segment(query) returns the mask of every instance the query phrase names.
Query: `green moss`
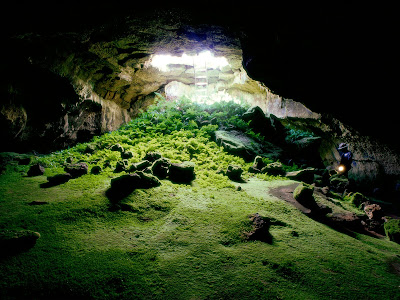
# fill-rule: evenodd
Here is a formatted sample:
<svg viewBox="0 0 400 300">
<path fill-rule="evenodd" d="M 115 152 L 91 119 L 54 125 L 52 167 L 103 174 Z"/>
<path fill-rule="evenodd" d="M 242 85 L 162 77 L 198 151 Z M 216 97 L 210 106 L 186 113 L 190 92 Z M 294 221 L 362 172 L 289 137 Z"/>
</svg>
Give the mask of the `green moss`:
<svg viewBox="0 0 400 300">
<path fill-rule="evenodd" d="M 384 225 L 384 229 L 387 237 L 392 241 L 397 242 L 395 243 L 400 243 L 400 219 L 389 219 Z"/>
<path fill-rule="evenodd" d="M 253 163 L 247 163 L 240 157 L 228 154 L 212 140 L 212 134 L 219 126 L 212 123 L 246 128 L 239 117 L 244 110 L 240 105 L 220 104 L 206 108 L 183 101 L 176 103 L 162 101 L 117 131 L 94 138 L 90 143 L 97 151 L 85 153 L 88 144 L 80 144 L 75 147 L 32 159 L 32 163 L 41 162 L 46 166 L 45 175 L 35 177 L 25 177 L 29 166 L 17 165 L 8 168 L 0 178 L 0 230 L 29 230 L 40 233 L 41 237 L 30 250 L 14 256 L 3 257 L 0 266 L 0 299 L 48 298 L 129 299 L 240 299 L 263 298 L 300 299 L 330 299 L 371 298 L 394 299 L 398 296 L 399 277 L 388 270 L 387 260 L 399 263 L 396 255 L 400 250 L 399 244 L 359 234 L 354 238 L 336 231 L 307 217 L 290 204 L 269 194 L 271 189 L 294 183 L 281 177 L 259 174 L 253 179 L 246 171 Z M 137 189 L 119 202 L 117 209 L 104 194 L 110 187 L 111 179 L 127 173 L 114 173 L 115 164 L 122 159 L 120 152 L 109 150 L 116 143 L 135 155 L 127 160 L 130 165 L 141 162 L 148 151 L 157 151 L 173 163 L 190 162 L 195 164 L 196 179 L 190 184 L 178 184 L 161 179 L 161 186 L 145 190 Z M 87 174 L 61 185 L 45 188 L 46 177 L 62 173 L 66 163 L 85 161 L 90 167 L 103 166 L 100 174 Z M 250 231 L 249 215 L 255 213 L 267 217 L 271 222 L 272 244 L 243 240 L 243 232 Z M 226 170 L 229 165 L 238 165 L 244 170 L 242 177 L 246 182 L 234 183 L 217 170 Z M 44 201 L 49 204 L 37 206 L 28 205 L 33 201 Z M 205 126 L 198 121 L 211 121 Z M 274 161 L 264 158 L 266 164 Z M 239 191 L 235 185 L 240 185 L 243 189 Z M 108 162 L 112 167 L 103 167 Z"/>
</svg>

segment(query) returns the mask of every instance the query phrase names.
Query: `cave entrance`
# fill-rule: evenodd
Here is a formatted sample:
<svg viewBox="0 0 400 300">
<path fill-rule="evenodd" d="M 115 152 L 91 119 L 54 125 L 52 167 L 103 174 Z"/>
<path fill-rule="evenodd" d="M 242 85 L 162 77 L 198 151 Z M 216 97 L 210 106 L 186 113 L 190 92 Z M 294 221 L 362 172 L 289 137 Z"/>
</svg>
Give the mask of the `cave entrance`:
<svg viewBox="0 0 400 300">
<path fill-rule="evenodd" d="M 195 102 L 209 104 L 222 101 L 233 101 L 237 103 L 244 100 L 231 93 L 236 84 L 244 84 L 248 75 L 242 70 L 234 69 L 225 56 L 217 56 L 207 50 L 191 55 L 184 53 L 180 56 L 168 54 L 157 54 L 153 55 L 150 61 L 150 65 L 156 69 L 169 79 L 167 84 L 164 86 L 166 98 L 172 100 L 182 97 L 188 98 Z M 180 76 L 173 76 L 179 72 Z"/>
</svg>

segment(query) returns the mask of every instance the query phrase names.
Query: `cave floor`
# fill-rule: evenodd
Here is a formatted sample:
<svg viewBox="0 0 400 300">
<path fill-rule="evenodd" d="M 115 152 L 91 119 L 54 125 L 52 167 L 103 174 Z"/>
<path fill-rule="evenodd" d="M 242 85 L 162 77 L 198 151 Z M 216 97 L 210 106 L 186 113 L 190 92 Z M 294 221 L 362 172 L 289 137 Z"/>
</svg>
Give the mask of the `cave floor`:
<svg viewBox="0 0 400 300">
<path fill-rule="evenodd" d="M 357 233 L 352 236 L 339 232 L 309 217 L 289 201 L 291 192 L 297 184 L 295 181 L 250 179 L 245 183 L 239 183 L 243 190 L 238 190 L 234 185 L 225 187 L 201 186 L 194 181 L 192 185 L 174 184 L 164 179 L 161 186 L 146 190 L 137 190 L 128 196 L 122 209 L 113 210 L 105 194 L 113 173 L 97 175 L 89 174 L 60 185 L 48 188 L 39 187 L 47 181 L 45 176 L 27 177 L 20 171 L 9 171 L 0 176 L 0 229 L 27 229 L 39 232 L 41 236 L 31 250 L 0 257 L 0 299 L 36 298 L 117 299 L 244 299 L 254 298 L 307 299 L 331 299 L 368 298 L 395 299 L 399 295 L 400 278 L 398 268 L 400 264 L 400 246 L 386 239 Z M 271 220 L 271 243 L 245 240 L 242 234 L 251 230 L 250 214 L 257 213 Z M 44 205 L 29 205 L 34 201 L 46 201 Z"/>
</svg>

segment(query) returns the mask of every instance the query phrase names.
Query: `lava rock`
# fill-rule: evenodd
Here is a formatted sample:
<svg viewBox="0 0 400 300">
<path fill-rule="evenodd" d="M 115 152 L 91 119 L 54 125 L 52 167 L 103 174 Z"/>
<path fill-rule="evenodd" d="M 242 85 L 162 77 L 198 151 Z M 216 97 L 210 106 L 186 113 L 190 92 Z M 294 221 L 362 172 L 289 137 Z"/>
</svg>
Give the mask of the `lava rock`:
<svg viewBox="0 0 400 300">
<path fill-rule="evenodd" d="M 230 165 L 227 167 L 227 171 L 225 173 L 226 176 L 233 181 L 239 182 L 243 182 L 243 179 L 241 178 L 242 172 L 243 174 L 243 169 L 239 166 Z"/>
<path fill-rule="evenodd" d="M 265 167 L 265 163 L 263 161 L 261 156 L 256 156 L 254 160 L 253 164 L 249 169 L 248 171 L 251 173 L 260 173 L 262 168 Z"/>
<path fill-rule="evenodd" d="M 130 194 L 136 189 L 146 189 L 154 187 L 161 185 L 161 183 L 156 177 L 151 174 L 146 173 L 142 172 L 135 172 L 137 173 L 123 175 L 119 177 L 115 178 L 111 180 L 111 185 L 110 189 L 106 193 L 107 197 L 114 202 L 118 201 L 126 197 Z"/>
<path fill-rule="evenodd" d="M 312 209 L 317 207 L 317 205 L 313 196 L 314 188 L 313 186 L 305 183 L 300 183 L 296 188 L 293 193 L 293 197 L 301 204 L 306 207 Z"/>
<path fill-rule="evenodd" d="M 389 219 L 384 225 L 384 230 L 387 237 L 392 241 L 400 244 L 400 219 Z"/>
<path fill-rule="evenodd" d="M 250 220 L 252 223 L 252 230 L 249 232 L 244 234 L 248 240 L 258 240 L 264 242 L 271 243 L 272 241 L 272 237 L 270 233 L 269 234 L 269 230 L 271 223 L 269 219 L 261 216 L 257 213 L 256 213 L 249 216 Z"/>
<path fill-rule="evenodd" d="M 133 157 L 134 155 L 135 154 L 131 151 L 125 151 L 121 153 L 121 157 L 124 159 L 129 159 Z"/>
<path fill-rule="evenodd" d="M 72 176 L 72 178 L 77 178 L 84 175 L 88 173 L 88 167 L 87 163 L 83 162 L 79 162 L 81 163 L 72 164 L 65 167 L 64 170 Z"/>
<path fill-rule="evenodd" d="M 53 176 L 47 177 L 48 183 L 51 186 L 59 185 L 67 182 L 72 178 L 71 174 L 67 173 L 63 173 L 65 174 L 58 174 Z"/>
<path fill-rule="evenodd" d="M 151 166 L 151 163 L 147 160 L 143 160 L 143 161 L 136 163 L 133 164 L 129 167 L 128 171 L 130 172 L 141 171 L 145 169 L 150 166 Z"/>
<path fill-rule="evenodd" d="M 124 152 L 124 148 L 119 144 L 117 144 L 113 145 L 110 149 L 112 151 L 116 151 L 122 153 Z"/>
<path fill-rule="evenodd" d="M 36 242 L 40 237 L 40 233 L 29 230 L 20 230 L 16 231 L 12 230 L 6 230 L 4 231 L 0 231 L 0 253 L 5 254 L 15 254 L 21 252 L 26 251 L 35 246 Z"/>
<path fill-rule="evenodd" d="M 267 173 L 273 175 L 281 175 L 285 174 L 282 163 L 278 162 L 273 162 L 275 163 L 270 163 L 266 165 L 266 166 L 261 169 L 261 173 Z"/>
<path fill-rule="evenodd" d="M 165 179 L 167 177 L 169 170 L 171 164 L 169 160 L 165 158 L 159 158 L 152 164 L 151 168 L 153 175 L 154 175 L 161 179 Z"/>
<path fill-rule="evenodd" d="M 45 169 L 41 164 L 37 163 L 37 164 L 32 165 L 28 171 L 26 175 L 30 177 L 43 175 L 45 171 Z"/>
<path fill-rule="evenodd" d="M 314 179 L 314 175 L 316 171 L 316 169 L 312 168 L 307 168 L 297 171 L 287 172 L 285 176 L 286 177 L 292 180 L 305 182 L 310 184 L 312 183 Z"/>
<path fill-rule="evenodd" d="M 381 221 L 384 216 L 383 210 L 382 209 L 380 205 L 376 204 L 369 204 L 364 207 L 364 211 L 370 220 Z"/>
<path fill-rule="evenodd" d="M 169 168 L 169 171 L 168 176 L 171 181 L 179 183 L 189 183 L 193 180 L 195 179 L 195 174 L 194 170 L 196 165 L 192 162 L 186 161 L 179 164 L 180 163 L 172 163 Z"/>
<path fill-rule="evenodd" d="M 126 171 L 128 168 L 128 162 L 125 158 L 124 160 L 118 161 L 116 164 L 115 170 L 114 171 L 115 173 L 119 173 L 123 171 Z"/>
<path fill-rule="evenodd" d="M 97 175 L 101 173 L 102 169 L 100 166 L 94 166 L 93 168 L 92 166 L 91 173 L 92 174 Z"/>
<path fill-rule="evenodd" d="M 148 152 L 143 159 L 143 160 L 147 160 L 152 163 L 161 158 L 163 156 L 160 153 L 156 152 Z"/>
</svg>

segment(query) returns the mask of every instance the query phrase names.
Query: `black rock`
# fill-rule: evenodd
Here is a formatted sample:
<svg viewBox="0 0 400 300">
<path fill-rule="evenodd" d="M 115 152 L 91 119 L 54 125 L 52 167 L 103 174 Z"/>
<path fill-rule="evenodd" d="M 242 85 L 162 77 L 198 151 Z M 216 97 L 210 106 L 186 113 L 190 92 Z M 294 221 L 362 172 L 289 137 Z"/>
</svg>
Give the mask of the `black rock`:
<svg viewBox="0 0 400 300">
<path fill-rule="evenodd" d="M 82 162 L 78 163 L 69 165 L 64 168 L 65 172 L 69 173 L 72 177 L 72 178 L 76 178 L 86 174 L 88 173 L 88 166 L 85 162 Z"/>
<path fill-rule="evenodd" d="M 194 173 L 195 164 L 192 162 L 186 161 L 182 163 L 172 163 L 169 168 L 169 171 L 168 175 L 170 180 L 174 182 L 181 183 L 189 183 L 195 179 L 195 171 Z"/>
<path fill-rule="evenodd" d="M 45 168 L 40 164 L 38 163 L 31 166 L 27 173 L 27 176 L 31 177 L 35 176 L 39 176 L 44 174 Z"/>
</svg>

